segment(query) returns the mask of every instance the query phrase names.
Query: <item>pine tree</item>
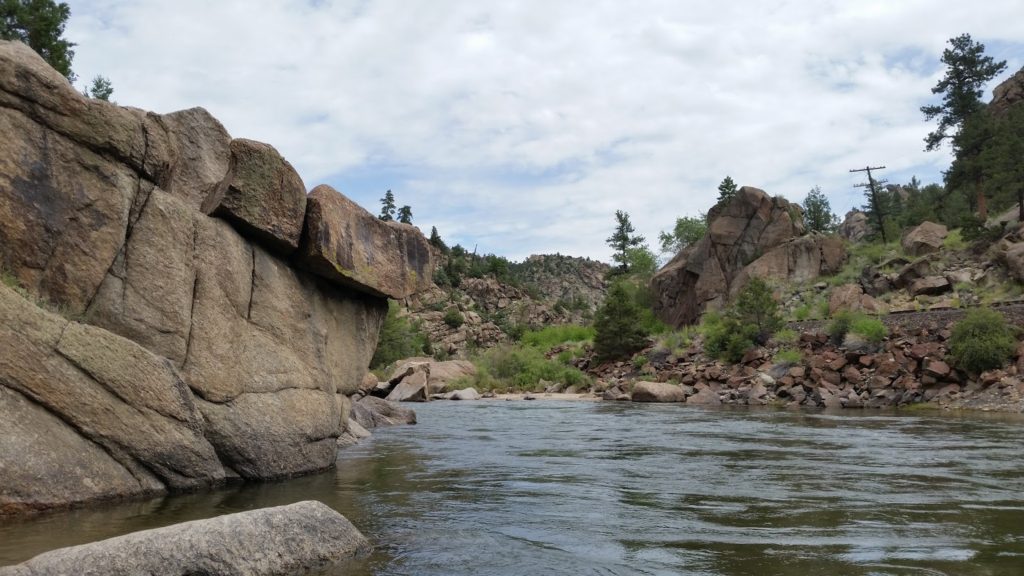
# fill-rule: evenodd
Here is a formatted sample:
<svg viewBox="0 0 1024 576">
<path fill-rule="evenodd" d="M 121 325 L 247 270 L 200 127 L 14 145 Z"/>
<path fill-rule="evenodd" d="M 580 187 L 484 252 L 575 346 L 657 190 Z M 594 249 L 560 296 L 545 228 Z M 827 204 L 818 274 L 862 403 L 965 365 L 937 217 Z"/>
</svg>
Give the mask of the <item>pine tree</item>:
<svg viewBox="0 0 1024 576">
<path fill-rule="evenodd" d="M 449 251 L 448 247 L 440 236 L 437 230 L 436 226 L 432 226 L 429 241 L 431 245 L 438 249 L 443 253 L 448 253 Z"/>
<path fill-rule="evenodd" d="M 398 221 L 405 224 L 412 224 L 412 210 L 410 205 L 404 205 L 398 209 Z"/>
<path fill-rule="evenodd" d="M 819 186 L 815 186 L 808 194 L 803 203 L 804 213 L 804 222 L 808 231 L 824 233 L 831 233 L 835 231 L 838 226 L 838 216 L 832 212 L 830 204 L 827 198 L 822 192 Z"/>
<path fill-rule="evenodd" d="M 77 78 L 70 68 L 74 53 L 72 47 L 76 45 L 62 38 L 70 12 L 68 4 L 64 2 L 57 3 L 52 0 L 0 0 L 0 39 L 21 41 L 40 54 L 42 58 L 71 82 Z"/>
<path fill-rule="evenodd" d="M 956 134 L 949 134 L 950 131 L 959 131 L 965 121 L 984 107 L 982 100 L 982 87 L 1006 68 L 1006 61 L 995 62 L 992 57 L 984 56 L 984 45 L 973 41 L 969 34 L 963 34 L 948 41 L 951 47 L 944 50 L 940 61 L 947 66 L 946 74 L 932 89 L 932 94 L 943 94 L 942 104 L 921 106 L 921 110 L 928 121 L 939 118 L 938 128 L 925 137 L 926 151 L 936 150 L 945 139 Z"/>
<path fill-rule="evenodd" d="M 731 177 L 727 175 L 723 180 L 718 187 L 719 195 L 716 204 L 723 204 L 734 198 L 738 190 L 737 186 Z"/>
<path fill-rule="evenodd" d="M 610 289 L 603 304 L 596 313 L 594 324 L 595 331 L 594 350 L 599 360 L 604 361 L 625 358 L 647 346 L 647 335 L 641 326 L 641 312 L 621 282 L 616 282 Z"/>
<path fill-rule="evenodd" d="M 683 249 L 701 240 L 707 232 L 706 214 L 701 213 L 700 217 L 683 217 L 677 218 L 674 228 L 671 233 L 662 231 L 659 235 L 659 241 L 662 253 L 674 255 Z"/>
<path fill-rule="evenodd" d="M 106 101 L 110 101 L 110 97 L 114 91 L 111 83 L 109 79 L 101 75 L 97 75 L 93 80 L 91 86 L 84 91 L 84 95 L 92 98 Z"/>
<path fill-rule="evenodd" d="M 617 209 L 615 214 L 617 225 L 616 229 L 612 236 L 606 239 L 606 243 L 615 251 L 612 257 L 614 261 L 620 264 L 620 268 L 622 272 L 629 272 L 629 250 L 644 243 L 644 237 L 639 235 L 634 235 L 635 230 L 630 221 L 628 213 Z"/>
<path fill-rule="evenodd" d="M 391 190 L 389 189 L 380 201 L 382 205 L 381 214 L 377 217 L 383 221 L 393 221 L 396 211 L 395 199 Z"/>
</svg>

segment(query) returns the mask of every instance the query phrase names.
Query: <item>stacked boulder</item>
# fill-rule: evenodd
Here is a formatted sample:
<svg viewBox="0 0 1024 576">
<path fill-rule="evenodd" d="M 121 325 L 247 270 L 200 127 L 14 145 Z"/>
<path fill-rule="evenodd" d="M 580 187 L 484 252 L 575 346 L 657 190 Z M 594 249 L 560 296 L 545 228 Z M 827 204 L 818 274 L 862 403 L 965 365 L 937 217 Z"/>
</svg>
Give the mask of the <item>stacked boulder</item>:
<svg viewBox="0 0 1024 576">
<path fill-rule="evenodd" d="M 297 172 L 270 145 L 232 138 L 218 121 L 200 108 L 160 115 L 83 97 L 29 48 L 17 42 L 0 42 L 0 231 L 0 405 L 0 514 L 216 484 L 235 478 L 268 479 L 322 470 L 335 464 L 337 441 L 348 419 L 348 395 L 357 390 L 365 375 L 390 298 L 402 299 L 430 284 L 431 264 L 426 239 L 412 226 L 384 223 L 329 187 L 319 186 L 308 196 Z"/>
</svg>

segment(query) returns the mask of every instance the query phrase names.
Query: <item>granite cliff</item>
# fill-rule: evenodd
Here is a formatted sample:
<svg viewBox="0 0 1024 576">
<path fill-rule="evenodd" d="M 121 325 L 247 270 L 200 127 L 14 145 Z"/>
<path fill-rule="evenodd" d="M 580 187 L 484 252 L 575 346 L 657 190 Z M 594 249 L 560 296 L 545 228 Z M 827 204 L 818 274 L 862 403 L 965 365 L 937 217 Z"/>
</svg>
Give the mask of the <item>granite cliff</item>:
<svg viewBox="0 0 1024 576">
<path fill-rule="evenodd" d="M 85 98 L 29 48 L 18 42 L 0 42 L 0 229 L 0 437 L 0 514 L 215 485 L 237 478 L 258 480 L 306 473 L 334 466 L 337 440 L 348 422 L 349 400 L 365 377 L 389 298 L 402 299 L 430 285 L 432 266 L 427 241 L 414 227 L 380 221 L 330 187 L 320 185 L 309 194 L 294 168 L 270 145 L 231 137 L 219 122 L 201 107 L 162 115 Z"/>
</svg>

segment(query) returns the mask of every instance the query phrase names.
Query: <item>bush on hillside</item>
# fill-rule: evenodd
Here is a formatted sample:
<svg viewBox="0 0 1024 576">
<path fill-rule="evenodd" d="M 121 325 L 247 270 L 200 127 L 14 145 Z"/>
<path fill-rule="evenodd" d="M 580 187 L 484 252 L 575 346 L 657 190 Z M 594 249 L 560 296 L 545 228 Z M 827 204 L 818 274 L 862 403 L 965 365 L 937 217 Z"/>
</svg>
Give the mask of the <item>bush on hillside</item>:
<svg viewBox="0 0 1024 576">
<path fill-rule="evenodd" d="M 642 313 L 624 286 L 624 282 L 616 282 L 609 291 L 605 301 L 597 312 L 594 325 L 595 332 L 594 341 L 594 349 L 599 361 L 605 361 L 626 358 L 647 345 L 647 330 L 641 325 Z"/>
<path fill-rule="evenodd" d="M 399 314 L 399 307 L 396 303 L 389 301 L 388 311 L 381 329 L 377 347 L 372 358 L 370 367 L 374 369 L 381 368 L 401 359 L 424 354 L 431 354 L 432 350 L 428 337 L 423 333 L 419 324 L 411 322 L 408 318 Z"/>
<path fill-rule="evenodd" d="M 721 314 L 711 313 L 705 315 L 701 329 L 705 339 L 705 353 L 713 357 L 732 363 L 739 362 L 747 350 L 756 345 L 763 345 L 784 323 L 777 303 L 769 286 L 760 278 L 752 278 L 740 292 L 732 305 Z"/>
<path fill-rule="evenodd" d="M 501 345 L 484 352 L 473 361 L 477 368 L 477 375 L 459 383 L 477 388 L 478 390 L 509 389 L 525 391 L 540 391 L 542 381 L 561 384 L 565 386 L 580 386 L 589 385 L 591 381 L 585 374 L 558 361 L 546 358 L 543 352 L 533 347 L 510 345 Z"/>
<path fill-rule="evenodd" d="M 954 326 L 950 340 L 950 352 L 958 367 L 972 373 L 980 373 L 986 370 L 998 368 L 1005 364 L 1012 356 L 1015 350 L 1016 341 L 1014 333 L 1002 315 L 988 308 L 980 308 L 968 312 L 965 318 Z"/>
<path fill-rule="evenodd" d="M 877 318 L 872 317 L 860 312 L 854 312 L 847 310 L 843 310 L 836 313 L 829 325 L 828 331 L 831 341 L 836 345 L 842 344 L 847 334 L 853 334 L 859 337 L 865 342 L 876 345 L 881 343 L 889 333 L 883 323 Z"/>
<path fill-rule="evenodd" d="M 449 327 L 456 329 L 460 327 L 464 324 L 465 320 L 463 316 L 457 308 L 450 308 L 445 313 L 443 320 Z"/>
<path fill-rule="evenodd" d="M 520 340 L 523 344 L 545 351 L 564 343 L 589 341 L 595 337 L 595 328 L 575 325 L 556 325 L 537 330 L 526 331 L 522 334 Z"/>
</svg>

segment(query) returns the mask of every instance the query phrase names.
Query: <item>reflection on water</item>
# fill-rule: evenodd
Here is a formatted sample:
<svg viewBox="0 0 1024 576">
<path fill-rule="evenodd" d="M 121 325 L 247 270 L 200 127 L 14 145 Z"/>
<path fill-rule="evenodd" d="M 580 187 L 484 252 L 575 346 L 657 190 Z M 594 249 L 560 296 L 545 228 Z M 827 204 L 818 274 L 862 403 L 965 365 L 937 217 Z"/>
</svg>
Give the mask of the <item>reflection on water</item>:
<svg viewBox="0 0 1024 576">
<path fill-rule="evenodd" d="M 437 403 L 418 407 L 420 425 L 379 431 L 371 441 L 343 451 L 340 470 L 312 477 L 54 515 L 0 524 L 0 564 L 14 563 L 45 550 L 167 524 L 308 499 L 320 500 L 340 511 L 378 544 L 375 554 L 327 574 L 577 574 L 796 575 L 819 574 L 884 575 L 1019 575 L 1024 571 L 1024 421 L 1016 417 L 1000 417 L 697 409 L 692 407 L 595 403 L 515 402 Z"/>
</svg>

